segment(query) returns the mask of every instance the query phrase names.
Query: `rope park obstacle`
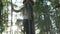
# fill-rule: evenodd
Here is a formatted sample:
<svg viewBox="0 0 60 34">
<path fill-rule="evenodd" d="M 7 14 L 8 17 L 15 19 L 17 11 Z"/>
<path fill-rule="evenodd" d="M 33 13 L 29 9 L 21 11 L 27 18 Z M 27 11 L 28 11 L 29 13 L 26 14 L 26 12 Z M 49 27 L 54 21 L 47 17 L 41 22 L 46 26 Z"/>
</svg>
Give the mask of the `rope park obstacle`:
<svg viewBox="0 0 60 34">
<path fill-rule="evenodd" d="M 25 32 L 23 33 L 30 34 L 35 34 L 34 25 L 33 12 L 33 7 L 34 3 L 33 0 L 23 0 L 24 8 L 23 9 L 25 10 L 21 11 L 23 12 L 23 18 L 24 16 L 23 21 L 24 30 Z M 12 13 L 13 11 L 18 12 L 20 12 L 20 11 L 22 8 L 20 10 L 16 10 L 14 9 L 12 4 L 12 0 L 11 1 L 11 26 L 12 24 L 12 16 L 13 14 Z"/>
</svg>

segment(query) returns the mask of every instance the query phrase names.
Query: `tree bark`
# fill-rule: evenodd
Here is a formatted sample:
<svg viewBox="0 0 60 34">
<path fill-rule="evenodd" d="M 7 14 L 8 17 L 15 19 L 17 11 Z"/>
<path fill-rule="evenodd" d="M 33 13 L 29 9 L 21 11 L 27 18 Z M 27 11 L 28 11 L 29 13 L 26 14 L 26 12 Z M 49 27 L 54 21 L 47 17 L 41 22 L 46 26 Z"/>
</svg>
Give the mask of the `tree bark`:
<svg viewBox="0 0 60 34">
<path fill-rule="evenodd" d="M 26 11 L 25 11 L 25 16 L 24 16 L 23 24 L 24 24 L 24 30 L 25 30 L 26 34 L 35 34 L 35 32 L 34 32 L 34 21 L 33 21 L 33 3 L 31 2 L 31 0 L 28 0 L 29 1 L 25 0 L 25 2 L 23 2 L 24 3 L 24 7 L 25 7 Z M 25 16 L 27 16 L 25 17 Z M 26 17 L 28 17 L 26 18 Z"/>
</svg>

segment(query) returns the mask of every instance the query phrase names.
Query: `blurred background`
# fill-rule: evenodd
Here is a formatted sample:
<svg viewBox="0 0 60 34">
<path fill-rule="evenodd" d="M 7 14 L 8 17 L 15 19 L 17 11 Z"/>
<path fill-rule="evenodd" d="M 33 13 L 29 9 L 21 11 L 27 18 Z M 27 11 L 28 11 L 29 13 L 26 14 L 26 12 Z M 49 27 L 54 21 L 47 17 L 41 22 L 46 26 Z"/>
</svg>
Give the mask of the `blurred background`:
<svg viewBox="0 0 60 34">
<path fill-rule="evenodd" d="M 34 27 L 35 31 L 35 34 L 60 34 L 60 0 L 33 0 L 34 2 L 33 10 L 34 18 L 34 25 L 35 29 Z M 20 9 L 24 7 L 23 0 L 11 0 L 13 1 L 9 0 L 0 0 L 0 34 L 26 34 L 24 32 L 23 19 L 24 19 L 23 16 L 24 18 L 22 10 L 24 9 Z M 17 10 L 21 10 L 21 11 L 17 13 L 18 12 L 13 11 L 12 7 L 12 5 L 14 9 Z"/>
</svg>

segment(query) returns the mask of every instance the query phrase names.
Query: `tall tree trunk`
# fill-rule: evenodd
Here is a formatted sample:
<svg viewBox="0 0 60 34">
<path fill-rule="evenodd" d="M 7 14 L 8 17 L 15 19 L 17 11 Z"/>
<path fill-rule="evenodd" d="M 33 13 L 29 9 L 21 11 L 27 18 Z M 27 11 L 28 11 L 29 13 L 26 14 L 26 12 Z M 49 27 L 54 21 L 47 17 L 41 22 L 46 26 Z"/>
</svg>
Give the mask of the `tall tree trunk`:
<svg viewBox="0 0 60 34">
<path fill-rule="evenodd" d="M 26 10 L 24 13 L 25 13 L 25 14 L 23 22 L 24 26 L 24 31 L 25 29 L 26 34 L 35 34 L 34 30 L 34 26 L 33 15 L 33 1 L 31 0 L 24 0 L 23 4 L 24 2 L 24 6 Z"/>
</svg>

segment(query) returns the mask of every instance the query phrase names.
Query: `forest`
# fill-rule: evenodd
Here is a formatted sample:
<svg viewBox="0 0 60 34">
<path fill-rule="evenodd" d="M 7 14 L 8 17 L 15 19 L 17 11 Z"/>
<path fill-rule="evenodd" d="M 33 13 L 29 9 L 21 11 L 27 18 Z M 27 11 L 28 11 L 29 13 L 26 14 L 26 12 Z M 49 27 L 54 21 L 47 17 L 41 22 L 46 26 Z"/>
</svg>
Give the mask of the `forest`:
<svg viewBox="0 0 60 34">
<path fill-rule="evenodd" d="M 60 34 L 60 0 L 0 0 L 0 34 Z"/>
</svg>

